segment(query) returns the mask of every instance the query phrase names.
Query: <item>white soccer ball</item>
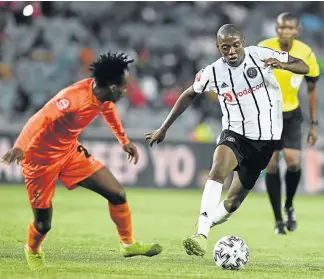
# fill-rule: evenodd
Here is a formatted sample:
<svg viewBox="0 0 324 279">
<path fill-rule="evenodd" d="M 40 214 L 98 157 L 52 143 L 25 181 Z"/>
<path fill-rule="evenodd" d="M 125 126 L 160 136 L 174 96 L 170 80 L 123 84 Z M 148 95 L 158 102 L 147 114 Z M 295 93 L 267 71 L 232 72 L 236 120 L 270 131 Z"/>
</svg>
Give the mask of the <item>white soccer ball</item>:
<svg viewBox="0 0 324 279">
<path fill-rule="evenodd" d="M 244 267 L 248 263 L 249 259 L 249 250 L 247 245 L 244 240 L 238 237 L 234 236 L 225 236 L 218 241 L 214 246 L 213 255 L 214 261 L 216 265 L 228 270 L 238 270 Z"/>
</svg>

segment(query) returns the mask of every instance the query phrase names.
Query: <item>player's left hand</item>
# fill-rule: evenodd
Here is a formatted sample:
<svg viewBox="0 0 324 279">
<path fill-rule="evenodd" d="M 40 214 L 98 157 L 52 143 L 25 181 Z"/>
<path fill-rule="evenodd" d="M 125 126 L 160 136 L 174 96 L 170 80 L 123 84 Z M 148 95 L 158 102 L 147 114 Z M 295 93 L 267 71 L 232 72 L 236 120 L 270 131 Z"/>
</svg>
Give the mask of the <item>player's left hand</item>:
<svg viewBox="0 0 324 279">
<path fill-rule="evenodd" d="M 317 140 L 317 128 L 316 126 L 312 126 L 310 129 L 310 130 L 308 134 L 307 143 L 309 147 L 310 147 L 314 146 Z"/>
<path fill-rule="evenodd" d="M 12 148 L 1 158 L 0 162 L 8 165 L 16 161 L 18 165 L 19 164 L 21 160 L 22 160 L 24 156 L 24 151 L 19 148 L 18 148 L 14 147 L 16 148 Z"/>
<path fill-rule="evenodd" d="M 137 164 L 139 158 L 139 154 L 135 145 L 134 146 L 131 142 L 127 143 L 129 144 L 123 145 L 123 147 L 122 147 L 125 152 L 128 153 L 128 161 L 131 163 L 133 161 L 135 165 L 136 164 Z M 134 161 L 132 160 L 134 159 Z"/>
<path fill-rule="evenodd" d="M 269 67 L 269 66 L 273 68 L 282 69 L 283 67 L 283 63 L 282 63 L 278 60 L 274 58 L 267 58 L 269 59 L 264 59 L 263 61 L 265 65 L 265 67 Z"/>
</svg>

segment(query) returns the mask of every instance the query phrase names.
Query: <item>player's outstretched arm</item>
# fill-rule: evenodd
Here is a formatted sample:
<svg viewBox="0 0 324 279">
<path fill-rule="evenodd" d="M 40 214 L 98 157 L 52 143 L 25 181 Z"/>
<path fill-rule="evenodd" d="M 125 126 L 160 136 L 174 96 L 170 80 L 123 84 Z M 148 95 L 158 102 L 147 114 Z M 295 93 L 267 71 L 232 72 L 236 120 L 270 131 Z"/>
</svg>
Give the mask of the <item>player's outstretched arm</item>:
<svg viewBox="0 0 324 279">
<path fill-rule="evenodd" d="M 117 110 L 116 105 L 112 102 L 106 102 L 102 108 L 101 109 L 101 114 L 103 117 L 105 121 L 111 129 L 121 145 L 125 145 L 129 143 L 130 142 L 126 135 Z"/>
<path fill-rule="evenodd" d="M 139 155 L 136 146 L 131 143 L 127 137 L 124 131 L 123 125 L 122 124 L 116 107 L 114 103 L 112 102 L 107 102 L 102 108 L 101 113 L 105 120 L 108 125 L 109 125 L 117 139 L 122 146 L 123 150 L 128 154 L 128 161 L 130 162 L 134 161 L 134 164 L 137 164 L 139 157 Z"/>
<path fill-rule="evenodd" d="M 166 132 L 171 126 L 174 122 L 191 104 L 198 94 L 193 90 L 193 86 L 191 86 L 183 92 L 180 96 L 175 104 L 164 122 L 160 128 L 161 130 Z"/>
<path fill-rule="evenodd" d="M 157 144 L 163 141 L 165 137 L 167 131 L 178 117 L 184 112 L 193 101 L 198 94 L 193 90 L 193 86 L 191 86 L 183 92 L 178 99 L 176 103 L 168 115 L 166 119 L 159 129 L 145 134 L 145 142 L 148 141 L 151 147 L 156 142 Z"/>
<path fill-rule="evenodd" d="M 286 62 L 281 62 L 275 58 L 269 58 L 264 60 L 265 66 L 270 66 L 274 68 L 285 70 L 289 71 L 296 74 L 307 75 L 309 72 L 309 66 L 302 60 L 289 55 L 288 57 L 288 61 Z"/>
</svg>

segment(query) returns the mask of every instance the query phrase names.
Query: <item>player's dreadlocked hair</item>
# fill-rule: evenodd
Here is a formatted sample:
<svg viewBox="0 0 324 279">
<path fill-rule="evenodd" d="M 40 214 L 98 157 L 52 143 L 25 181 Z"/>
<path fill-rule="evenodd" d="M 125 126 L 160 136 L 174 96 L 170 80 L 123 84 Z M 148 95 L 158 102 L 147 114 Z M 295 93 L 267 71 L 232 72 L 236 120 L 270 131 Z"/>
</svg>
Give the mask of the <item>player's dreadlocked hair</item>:
<svg viewBox="0 0 324 279">
<path fill-rule="evenodd" d="M 108 52 L 108 53 L 100 55 L 99 58 L 90 65 L 89 69 L 92 73 L 92 77 L 95 79 L 96 83 L 99 87 L 105 87 L 111 84 L 115 84 L 120 85 L 122 82 L 122 77 L 125 70 L 128 70 L 128 64 L 132 63 L 135 60 L 129 60 L 127 55 L 123 53 L 112 53 Z"/>
</svg>

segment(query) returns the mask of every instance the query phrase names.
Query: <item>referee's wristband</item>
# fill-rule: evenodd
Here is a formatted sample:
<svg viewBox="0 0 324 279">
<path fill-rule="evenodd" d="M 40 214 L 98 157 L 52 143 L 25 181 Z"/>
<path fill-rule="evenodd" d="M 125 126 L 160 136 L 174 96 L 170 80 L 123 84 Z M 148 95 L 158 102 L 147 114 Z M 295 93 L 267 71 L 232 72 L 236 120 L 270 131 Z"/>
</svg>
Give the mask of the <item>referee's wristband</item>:
<svg viewBox="0 0 324 279">
<path fill-rule="evenodd" d="M 316 125 L 317 127 L 318 123 L 318 120 L 311 120 L 311 125 Z"/>
</svg>

